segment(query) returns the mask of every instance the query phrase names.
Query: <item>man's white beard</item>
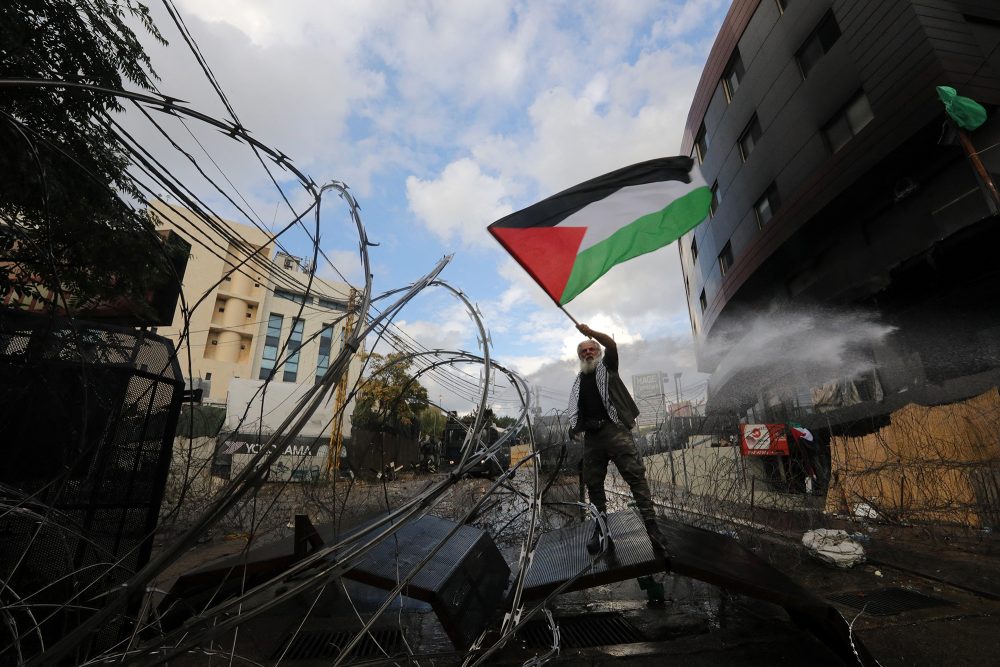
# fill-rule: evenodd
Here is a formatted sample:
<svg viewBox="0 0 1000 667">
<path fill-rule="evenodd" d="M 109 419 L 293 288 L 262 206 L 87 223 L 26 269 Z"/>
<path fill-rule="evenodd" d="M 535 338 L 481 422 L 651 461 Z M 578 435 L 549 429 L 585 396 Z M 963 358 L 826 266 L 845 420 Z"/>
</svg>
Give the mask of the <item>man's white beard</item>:
<svg viewBox="0 0 1000 667">
<path fill-rule="evenodd" d="M 580 359 L 580 371 L 585 374 L 595 373 L 597 366 L 601 361 L 603 357 L 603 353 L 591 360 Z"/>
</svg>

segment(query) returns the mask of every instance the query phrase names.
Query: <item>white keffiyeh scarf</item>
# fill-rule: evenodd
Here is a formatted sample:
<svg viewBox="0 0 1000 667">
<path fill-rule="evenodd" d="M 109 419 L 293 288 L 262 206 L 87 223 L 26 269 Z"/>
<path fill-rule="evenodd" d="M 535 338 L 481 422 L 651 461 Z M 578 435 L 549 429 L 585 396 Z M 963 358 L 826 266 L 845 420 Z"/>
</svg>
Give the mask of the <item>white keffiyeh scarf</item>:
<svg viewBox="0 0 1000 667">
<path fill-rule="evenodd" d="M 596 384 L 603 404 L 610 418 L 615 424 L 623 425 L 609 397 L 609 375 L 603 360 L 596 366 Z M 579 399 L 582 376 L 582 371 L 577 375 L 571 390 L 568 408 L 569 418 L 569 425 L 571 429 L 576 427 L 579 415 Z"/>
</svg>

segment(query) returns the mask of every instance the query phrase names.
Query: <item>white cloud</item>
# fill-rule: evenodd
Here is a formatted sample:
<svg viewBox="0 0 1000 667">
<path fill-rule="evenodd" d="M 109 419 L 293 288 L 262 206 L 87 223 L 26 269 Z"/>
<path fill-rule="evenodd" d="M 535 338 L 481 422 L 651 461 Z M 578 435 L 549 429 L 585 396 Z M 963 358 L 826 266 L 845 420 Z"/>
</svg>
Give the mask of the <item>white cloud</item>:
<svg viewBox="0 0 1000 667">
<path fill-rule="evenodd" d="M 476 162 L 467 158 L 450 163 L 443 171 L 438 179 L 424 181 L 412 175 L 406 179 L 406 188 L 410 209 L 424 224 L 444 242 L 448 243 L 457 238 L 466 245 L 485 245 L 494 243 L 484 229 L 489 223 L 511 212 L 511 207 L 503 201 L 505 197 L 505 189 L 501 180 L 483 173 Z"/>
<path fill-rule="evenodd" d="M 547 356 L 504 356 L 502 363 L 521 375 L 526 376 L 531 375 L 547 364 L 552 363 L 552 358 Z"/>
<path fill-rule="evenodd" d="M 729 4 L 729 0 L 688 0 L 687 2 L 677 3 L 669 7 L 664 18 L 658 22 L 655 31 L 671 38 L 683 37 L 693 32 L 708 20 L 720 18 L 720 10 Z"/>
<path fill-rule="evenodd" d="M 360 257 L 357 251 L 337 250 L 328 250 L 325 254 L 332 264 L 321 264 L 320 276 L 326 279 L 341 281 L 346 278 L 347 282 L 354 285 L 362 285 L 364 281 L 364 273 Z"/>
<path fill-rule="evenodd" d="M 624 65 L 596 75 L 580 94 L 574 95 L 568 88 L 555 88 L 536 98 L 529 111 L 534 135 L 525 147 L 523 160 L 511 164 L 512 160 L 496 166 L 522 169 L 537 181 L 544 196 L 620 167 L 653 158 L 677 154 L 689 104 L 699 72 L 696 67 L 678 67 L 669 51 L 642 56 L 635 65 Z M 669 86 L 663 80 L 664 72 L 671 72 Z"/>
<path fill-rule="evenodd" d="M 636 1 L 624 3 L 507 0 L 462 4 L 447 0 L 397 3 L 254 0 L 177 0 L 189 27 L 245 125 L 265 144 L 280 149 L 319 184 L 333 178 L 347 182 L 360 200 L 368 233 L 383 245 L 372 253 L 376 275 L 418 276 L 428 268 L 428 243 L 417 251 L 410 242 L 415 221 L 445 245 L 486 258 L 475 274 L 448 276 L 458 288 L 479 280 L 485 314 L 497 344 L 520 369 L 533 370 L 547 359 L 567 358 L 579 336 L 570 322 L 516 264 L 504 258 L 496 271 L 486 225 L 513 210 L 588 178 L 637 161 L 676 153 L 713 24 L 720 20 L 722 0 Z M 670 247 L 616 268 L 566 308 L 578 318 L 632 343 L 673 334 L 690 336 L 676 250 Z M 210 128 L 188 123 L 267 226 L 291 216 L 250 150 Z M 157 21 L 172 43 L 169 51 L 151 47 L 164 92 L 188 100 L 191 107 L 224 119 L 227 115 L 160 6 L 153 6 Z M 436 303 L 407 310 L 406 326 L 427 346 L 472 345 L 468 318 Z M 204 196 L 231 208 L 168 146 L 156 154 Z M 323 246 L 338 266 L 355 265 L 352 236 L 325 234 Z M 180 125 L 169 129 L 220 183 L 226 184 Z M 155 131 L 144 122 L 139 139 L 154 146 Z M 392 214 L 370 216 L 375 200 Z M 302 191 L 288 191 L 296 206 L 303 205 Z"/>
</svg>

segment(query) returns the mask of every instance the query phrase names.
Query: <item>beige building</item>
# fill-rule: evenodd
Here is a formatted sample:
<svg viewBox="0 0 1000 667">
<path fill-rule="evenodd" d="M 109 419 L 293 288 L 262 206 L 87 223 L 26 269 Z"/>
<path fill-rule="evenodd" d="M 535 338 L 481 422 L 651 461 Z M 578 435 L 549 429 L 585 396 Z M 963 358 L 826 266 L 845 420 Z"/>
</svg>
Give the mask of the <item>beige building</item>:
<svg viewBox="0 0 1000 667">
<path fill-rule="evenodd" d="M 313 385 L 343 348 L 347 309 L 354 289 L 346 283 L 325 281 L 315 278 L 306 295 L 309 276 L 302 260 L 276 251 L 265 233 L 253 227 L 219 219 L 212 230 L 186 210 L 157 201 L 153 210 L 159 228 L 173 229 L 193 246 L 183 281 L 182 298 L 171 326 L 159 328 L 158 333 L 179 341 L 178 354 L 184 376 L 206 388 L 205 402 L 228 403 L 231 409 L 242 413 L 255 389 L 272 374 L 270 396 L 282 403 L 303 392 L 294 385 Z M 348 382 L 357 379 L 361 367 L 360 352 L 350 366 Z M 285 410 L 271 407 L 272 398 L 264 398 L 264 412 L 279 414 Z M 187 339 L 182 339 L 185 306 L 190 309 Z M 264 427 L 275 425 L 270 420 L 265 418 Z M 232 388 L 237 396 L 229 397 Z"/>
</svg>

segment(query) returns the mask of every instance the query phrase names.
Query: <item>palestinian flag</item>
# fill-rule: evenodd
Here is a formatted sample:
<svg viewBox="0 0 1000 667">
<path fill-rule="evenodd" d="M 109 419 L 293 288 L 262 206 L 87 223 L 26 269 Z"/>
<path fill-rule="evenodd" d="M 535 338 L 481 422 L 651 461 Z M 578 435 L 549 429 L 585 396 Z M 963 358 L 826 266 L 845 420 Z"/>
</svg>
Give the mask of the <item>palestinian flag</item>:
<svg viewBox="0 0 1000 667">
<path fill-rule="evenodd" d="M 793 435 L 797 439 L 804 439 L 809 442 L 813 442 L 813 436 L 808 429 L 796 423 L 789 423 L 790 429 Z"/>
<path fill-rule="evenodd" d="M 660 248 L 672 242 L 704 220 L 709 214 L 711 194 L 690 157 L 670 157 L 652 160 L 620 169 L 572 187 L 494 222 L 487 229 L 558 305 L 564 305 L 577 296 L 615 265 Z"/>
</svg>

